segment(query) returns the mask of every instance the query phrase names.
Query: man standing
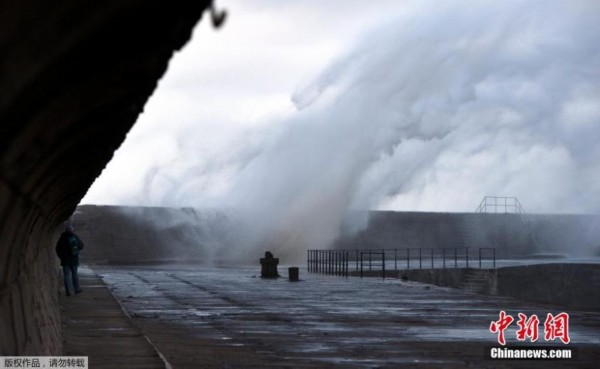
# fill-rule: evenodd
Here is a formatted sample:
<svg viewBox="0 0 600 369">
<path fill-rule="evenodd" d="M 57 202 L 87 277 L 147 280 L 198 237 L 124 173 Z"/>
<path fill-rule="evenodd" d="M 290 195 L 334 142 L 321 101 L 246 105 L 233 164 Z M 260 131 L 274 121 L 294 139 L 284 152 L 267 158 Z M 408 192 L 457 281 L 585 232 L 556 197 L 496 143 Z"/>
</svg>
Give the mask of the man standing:
<svg viewBox="0 0 600 369">
<path fill-rule="evenodd" d="M 80 251 L 84 246 L 83 242 L 74 234 L 72 225 L 68 225 L 65 230 L 61 235 L 56 247 L 56 252 L 61 261 L 61 265 L 63 269 L 65 290 L 67 296 L 71 296 L 70 289 L 71 279 L 73 285 L 75 294 L 81 293 L 82 291 L 79 285 L 77 270 L 79 264 L 79 260 L 78 256 Z"/>
</svg>

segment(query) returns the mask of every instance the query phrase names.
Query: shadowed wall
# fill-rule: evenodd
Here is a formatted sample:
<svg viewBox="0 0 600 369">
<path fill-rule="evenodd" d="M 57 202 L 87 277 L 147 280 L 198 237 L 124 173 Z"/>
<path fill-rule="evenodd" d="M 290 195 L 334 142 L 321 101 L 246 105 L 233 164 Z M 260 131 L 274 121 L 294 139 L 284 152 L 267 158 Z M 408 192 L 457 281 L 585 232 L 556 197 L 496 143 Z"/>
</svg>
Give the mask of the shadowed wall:
<svg viewBox="0 0 600 369">
<path fill-rule="evenodd" d="M 208 1 L 185 1 L 129 0 L 90 2 L 71 0 L 57 2 L 49 1 L 14 1 L 0 2 L 0 324 L 0 355 L 45 355 L 61 353 L 61 322 L 58 304 L 58 262 L 54 253 L 53 233 L 56 226 L 69 217 L 82 197 L 124 139 L 165 70 L 173 53 L 187 42 Z"/>
</svg>

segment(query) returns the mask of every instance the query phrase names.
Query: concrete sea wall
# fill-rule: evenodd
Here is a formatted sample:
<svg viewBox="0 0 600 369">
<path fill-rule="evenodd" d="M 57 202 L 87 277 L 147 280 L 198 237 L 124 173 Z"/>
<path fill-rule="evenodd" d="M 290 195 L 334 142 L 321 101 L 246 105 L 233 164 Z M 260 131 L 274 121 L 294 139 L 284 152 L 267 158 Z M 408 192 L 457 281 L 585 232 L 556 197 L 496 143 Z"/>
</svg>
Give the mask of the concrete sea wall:
<svg viewBox="0 0 600 369">
<path fill-rule="evenodd" d="M 524 216 L 517 214 L 442 213 L 418 212 L 399 212 L 379 211 L 370 213 L 367 227 L 358 233 L 340 237 L 333 248 L 339 249 L 425 248 L 456 247 L 461 248 L 468 247 L 474 249 L 482 247 L 495 247 L 497 258 L 511 258 L 542 253 L 563 254 L 573 256 L 600 256 L 600 215 L 532 214 Z"/>
<path fill-rule="evenodd" d="M 367 226 L 363 231 L 339 238 L 332 248 L 351 249 L 470 247 L 474 258 L 479 247 L 496 247 L 496 258 L 519 258 L 542 253 L 567 254 L 574 256 L 600 254 L 600 235 L 595 236 L 596 225 L 600 225 L 600 217 L 589 215 L 530 215 L 527 224 L 517 215 L 509 214 L 384 212 L 371 212 Z M 85 205 L 79 207 L 74 218 L 76 228 L 89 245 L 84 257 L 88 261 L 98 263 L 131 263 L 169 261 L 215 262 L 243 237 L 243 227 L 222 211 L 182 208 L 95 206 Z M 254 262 L 258 255 L 241 255 L 250 259 Z"/>
<path fill-rule="evenodd" d="M 577 309 L 600 311 L 600 295 L 597 290 L 600 285 L 600 264 L 553 263 L 543 264 L 486 269 L 461 268 L 455 269 L 418 269 L 393 271 L 386 271 L 386 277 L 397 278 L 445 287 L 458 288 L 484 294 L 512 297 L 522 300 L 550 304 L 556 306 Z M 367 271 L 362 274 L 367 277 L 381 277 L 381 271 Z M 359 276 L 358 272 L 352 272 L 353 276 Z"/>
</svg>

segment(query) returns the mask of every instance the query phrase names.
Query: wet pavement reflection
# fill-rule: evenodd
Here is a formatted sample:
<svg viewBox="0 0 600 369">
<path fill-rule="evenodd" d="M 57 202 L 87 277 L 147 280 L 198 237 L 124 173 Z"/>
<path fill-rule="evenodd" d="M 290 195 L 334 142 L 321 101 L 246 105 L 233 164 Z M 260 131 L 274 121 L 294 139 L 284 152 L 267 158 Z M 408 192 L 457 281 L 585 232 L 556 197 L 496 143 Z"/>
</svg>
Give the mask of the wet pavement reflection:
<svg viewBox="0 0 600 369">
<path fill-rule="evenodd" d="M 508 298 L 479 295 L 459 290 L 391 279 L 386 280 L 334 277 L 308 274 L 301 270 L 301 281 L 293 283 L 284 278 L 272 280 L 261 279 L 258 268 L 221 269 L 167 266 L 161 267 L 94 267 L 136 324 L 175 368 L 220 367 L 336 367 L 361 368 L 410 366 L 424 364 L 429 367 L 511 367 L 516 362 L 490 361 L 484 354 L 485 347 L 497 346 L 496 336 L 488 330 L 491 321 L 497 320 L 499 311 L 503 310 L 515 316 L 519 313 L 545 315 L 566 310 L 571 316 L 570 329 L 572 344 L 578 351 L 578 361 L 528 361 L 526 366 L 563 367 L 570 365 L 584 367 L 600 360 L 600 313 L 570 311 L 564 308 L 523 302 Z M 517 328 L 514 323 L 506 332 L 508 344 L 516 343 L 515 333 Z M 543 347 L 544 343 L 537 342 L 530 345 Z"/>
</svg>

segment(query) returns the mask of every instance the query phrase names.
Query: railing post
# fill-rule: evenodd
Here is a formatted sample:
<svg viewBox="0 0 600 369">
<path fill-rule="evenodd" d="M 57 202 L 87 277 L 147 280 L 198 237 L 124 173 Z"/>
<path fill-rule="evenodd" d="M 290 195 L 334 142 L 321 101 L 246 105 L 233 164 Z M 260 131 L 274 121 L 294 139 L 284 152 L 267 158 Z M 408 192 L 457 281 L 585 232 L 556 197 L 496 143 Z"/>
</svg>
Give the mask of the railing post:
<svg viewBox="0 0 600 369">
<path fill-rule="evenodd" d="M 361 252 L 360 255 L 360 277 L 363 278 L 363 252 Z"/>
<path fill-rule="evenodd" d="M 333 250 L 329 250 L 330 259 L 329 270 L 329 275 L 334 275 L 335 267 L 335 253 Z"/>
<path fill-rule="evenodd" d="M 457 249 L 455 246 L 454 260 L 455 258 L 455 270 L 457 267 Z"/>
<path fill-rule="evenodd" d="M 325 273 L 325 268 L 326 254 L 326 250 L 322 250 L 321 252 L 320 261 L 320 273 L 323 274 Z"/>
<path fill-rule="evenodd" d="M 372 269 L 372 252 L 369 248 L 368 254 L 369 252 L 369 271 L 373 270 Z"/>
<path fill-rule="evenodd" d="M 382 274 L 384 281 L 385 279 L 385 253 L 383 249 L 382 251 Z"/>
<path fill-rule="evenodd" d="M 481 257 L 482 251 L 481 253 L 482 249 L 480 247 L 479 249 L 479 267 L 481 270 L 482 266 L 482 262 Z"/>
<path fill-rule="evenodd" d="M 493 252 L 493 268 L 496 268 L 496 259 L 495 252 L 495 248 L 492 248 Z"/>
<path fill-rule="evenodd" d="M 315 271 L 316 273 L 320 273 L 320 250 L 316 250 L 315 253 L 315 259 L 316 257 L 315 264 Z"/>
<path fill-rule="evenodd" d="M 410 248 L 407 248 L 407 269 L 410 269 Z"/>
<path fill-rule="evenodd" d="M 422 248 L 419 248 L 419 269 L 422 269 Z"/>
<path fill-rule="evenodd" d="M 357 249 L 356 252 L 356 270 L 360 269 L 359 268 L 358 265 L 358 259 L 359 261 L 358 256 L 359 251 Z M 361 261 L 362 263 L 362 260 Z"/>
<path fill-rule="evenodd" d="M 323 274 L 324 274 L 325 268 L 325 250 L 321 250 L 320 254 L 320 273 Z"/>
<path fill-rule="evenodd" d="M 335 275 L 335 252 L 332 250 L 330 250 L 330 275 Z"/>
<path fill-rule="evenodd" d="M 349 269 L 348 271 L 349 264 L 348 266 L 349 258 L 349 252 L 347 251 L 345 251 L 345 276 L 348 277 L 349 275 Z"/>
<path fill-rule="evenodd" d="M 443 260 L 443 269 L 447 268 L 446 267 L 445 258 L 445 248 L 442 248 Z"/>
<path fill-rule="evenodd" d="M 469 263 L 468 265 L 469 261 L 469 249 L 470 248 L 466 247 L 466 267 L 467 269 L 469 267 Z"/>
<path fill-rule="evenodd" d="M 435 249 L 431 248 L 431 268 L 434 269 L 434 250 Z"/>
<path fill-rule="evenodd" d="M 332 275 L 336 276 L 337 266 L 337 251 L 332 251 Z"/>
<path fill-rule="evenodd" d="M 397 272 L 397 250 L 398 249 L 394 248 L 394 263 L 395 269 Z"/>
</svg>

